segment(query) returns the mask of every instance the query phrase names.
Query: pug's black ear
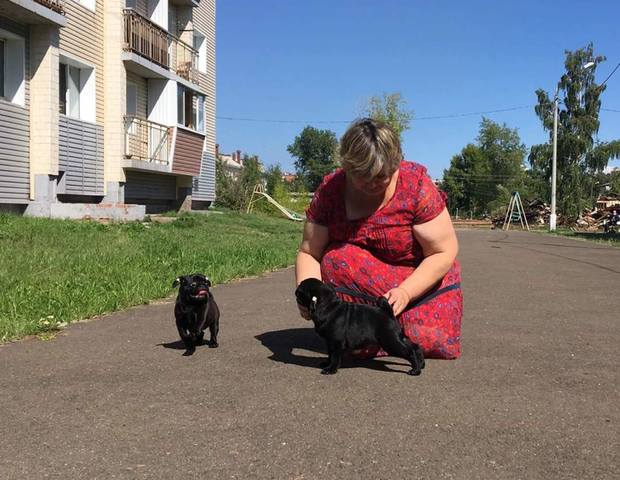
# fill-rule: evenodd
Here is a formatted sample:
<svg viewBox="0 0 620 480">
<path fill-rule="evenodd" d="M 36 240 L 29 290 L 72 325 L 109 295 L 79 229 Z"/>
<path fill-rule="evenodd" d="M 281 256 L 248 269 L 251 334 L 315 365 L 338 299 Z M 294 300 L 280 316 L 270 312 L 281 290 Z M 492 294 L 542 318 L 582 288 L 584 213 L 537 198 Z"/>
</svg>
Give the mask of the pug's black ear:
<svg viewBox="0 0 620 480">
<path fill-rule="evenodd" d="M 181 281 L 180 277 L 177 277 L 174 281 L 172 285 L 173 288 L 175 288 L 179 285 Z"/>
</svg>

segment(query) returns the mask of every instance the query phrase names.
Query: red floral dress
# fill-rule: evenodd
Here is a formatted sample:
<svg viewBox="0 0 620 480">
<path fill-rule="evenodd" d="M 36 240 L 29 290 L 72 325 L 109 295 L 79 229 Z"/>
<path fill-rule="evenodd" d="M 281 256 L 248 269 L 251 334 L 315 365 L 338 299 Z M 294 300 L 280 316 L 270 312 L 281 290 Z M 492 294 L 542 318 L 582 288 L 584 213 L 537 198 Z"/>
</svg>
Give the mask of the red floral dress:
<svg viewBox="0 0 620 480">
<path fill-rule="evenodd" d="M 442 212 L 445 207 L 444 199 L 428 176 L 424 167 L 415 163 L 403 161 L 400 166 L 395 193 L 388 203 L 368 217 L 356 220 L 348 220 L 344 203 L 345 181 L 345 172 L 340 169 L 326 176 L 316 192 L 306 213 L 308 221 L 328 227 L 329 242 L 321 261 L 322 280 L 336 287 L 341 287 L 372 296 L 380 296 L 401 284 L 423 260 L 423 253 L 413 234 L 412 226 L 430 221 Z M 462 295 L 460 286 L 460 265 L 455 261 L 448 273 L 429 293 L 454 285 L 453 289 L 439 294 L 428 301 L 404 311 L 398 318 L 407 337 L 421 346 L 426 357 L 452 359 L 460 357 L 461 318 L 462 314 Z M 361 354 L 365 357 L 386 354 L 377 347 L 370 347 Z M 338 293 L 346 301 L 365 302 L 360 298 Z"/>
</svg>

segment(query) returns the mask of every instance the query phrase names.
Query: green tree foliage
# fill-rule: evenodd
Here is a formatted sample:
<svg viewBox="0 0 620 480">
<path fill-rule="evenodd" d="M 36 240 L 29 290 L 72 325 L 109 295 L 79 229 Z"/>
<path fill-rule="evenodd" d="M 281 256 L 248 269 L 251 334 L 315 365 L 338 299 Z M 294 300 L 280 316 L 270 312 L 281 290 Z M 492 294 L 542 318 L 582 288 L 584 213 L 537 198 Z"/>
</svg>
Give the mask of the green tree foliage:
<svg viewBox="0 0 620 480">
<path fill-rule="evenodd" d="M 243 193 L 243 206 L 246 206 L 249 199 L 255 186 L 263 181 L 263 176 L 262 167 L 257 156 L 253 155 L 251 156 L 244 154 L 242 162 L 243 166 L 239 176 L 240 188 Z"/>
<path fill-rule="evenodd" d="M 215 204 L 221 206 L 235 210 L 240 210 L 242 205 L 243 197 L 241 189 L 241 185 L 239 181 L 226 172 L 223 161 L 221 159 L 217 159 L 216 164 L 216 197 Z"/>
<path fill-rule="evenodd" d="M 216 162 L 216 205 L 236 210 L 241 210 L 245 209 L 252 193 L 253 188 L 262 181 L 263 174 L 261 165 L 257 156 L 250 156 L 246 154 L 243 156 L 242 167 L 237 177 L 233 176 L 225 170 L 223 161 L 219 159 Z"/>
<path fill-rule="evenodd" d="M 297 175 L 303 179 L 307 188 L 313 191 L 317 188 L 324 176 L 335 169 L 336 165 L 338 142 L 335 133 L 329 130 L 320 130 L 310 126 L 306 126 L 303 130 L 295 139 L 293 143 L 287 147 L 289 153 L 296 158 L 295 164 Z"/>
<path fill-rule="evenodd" d="M 612 172 L 610 175 L 610 192 L 615 194 L 620 195 L 620 171 L 619 170 Z"/>
<path fill-rule="evenodd" d="M 406 103 L 401 94 L 397 92 L 398 93 L 386 94 L 385 93 L 381 96 L 374 96 L 369 99 L 364 111 L 364 115 L 373 119 L 384 122 L 391 127 L 400 139 L 403 132 L 409 129 L 413 112 L 406 109 Z"/>
<path fill-rule="evenodd" d="M 277 189 L 284 189 L 284 183 L 282 179 L 282 171 L 279 165 L 275 165 L 267 168 L 265 172 L 266 187 L 267 193 L 273 197 L 274 193 Z"/>
<path fill-rule="evenodd" d="M 599 113 L 601 106 L 601 95 L 607 86 L 595 83 L 595 74 L 597 66 L 605 60 L 605 56 L 596 56 L 591 42 L 588 46 L 574 51 L 566 51 L 565 66 L 566 71 L 562 76 L 558 84 L 558 96 L 561 97 L 558 120 L 557 161 L 557 203 L 559 212 L 568 215 L 577 215 L 587 206 L 591 206 L 593 200 L 595 175 L 606 167 L 609 160 L 620 156 L 620 141 L 598 142 L 595 137 L 599 129 Z M 536 93 L 538 101 L 535 111 L 550 139 L 548 144 L 536 145 L 531 148 L 529 158 L 534 178 L 543 179 L 548 182 L 551 176 L 554 104 L 554 98 L 540 88 Z"/>
<path fill-rule="evenodd" d="M 490 212 L 508 203 L 512 191 L 517 190 L 521 192 L 528 190 L 526 176 L 523 165 L 526 149 L 519 136 L 517 130 L 494 122 L 484 117 L 481 122 L 476 144 L 469 144 L 457 155 L 452 158 L 450 166 L 444 173 L 442 188 L 448 196 L 449 208 L 452 212 L 457 208 L 462 211 L 477 214 Z"/>
</svg>

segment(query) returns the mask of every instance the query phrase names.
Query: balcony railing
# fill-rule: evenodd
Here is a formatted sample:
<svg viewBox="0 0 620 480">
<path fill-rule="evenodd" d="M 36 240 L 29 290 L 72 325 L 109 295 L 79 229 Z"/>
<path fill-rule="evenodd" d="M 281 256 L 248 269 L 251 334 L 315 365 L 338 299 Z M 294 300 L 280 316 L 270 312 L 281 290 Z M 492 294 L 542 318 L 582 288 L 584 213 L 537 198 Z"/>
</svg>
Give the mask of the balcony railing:
<svg viewBox="0 0 620 480">
<path fill-rule="evenodd" d="M 198 59 L 198 52 L 188 44 L 182 41 L 177 39 L 176 44 L 175 71 L 178 75 L 193 83 L 197 83 L 198 79 L 197 75 Z"/>
<path fill-rule="evenodd" d="M 132 9 L 124 9 L 125 37 L 124 35 L 125 50 L 130 50 L 156 63 L 165 68 L 169 68 L 170 63 L 168 49 L 168 40 L 169 34 L 155 23 L 142 16 Z"/>
<path fill-rule="evenodd" d="M 129 158 L 166 165 L 169 163 L 170 140 L 170 134 L 171 128 L 133 115 L 128 115 L 124 117 L 125 127 L 125 156 Z"/>
<path fill-rule="evenodd" d="M 37 2 L 54 11 L 61 14 L 64 14 L 64 0 L 36 0 Z"/>
<path fill-rule="evenodd" d="M 124 49 L 134 52 L 169 70 L 173 71 L 186 80 L 196 83 L 197 79 L 198 52 L 189 45 L 160 27 L 153 22 L 132 9 L 124 9 L 125 34 L 124 39 Z"/>
</svg>

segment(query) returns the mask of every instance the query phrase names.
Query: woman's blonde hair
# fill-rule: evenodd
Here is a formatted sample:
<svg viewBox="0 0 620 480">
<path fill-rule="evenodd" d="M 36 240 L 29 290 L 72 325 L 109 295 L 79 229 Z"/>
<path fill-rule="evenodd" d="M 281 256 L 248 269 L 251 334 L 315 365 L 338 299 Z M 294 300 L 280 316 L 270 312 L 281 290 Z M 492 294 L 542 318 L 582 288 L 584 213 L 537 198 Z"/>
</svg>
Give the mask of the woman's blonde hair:
<svg viewBox="0 0 620 480">
<path fill-rule="evenodd" d="M 340 141 L 340 158 L 343 169 L 355 176 L 372 179 L 379 176 L 389 176 L 397 170 L 403 158 L 400 141 L 394 131 L 385 123 L 368 118 L 363 118 L 355 121 L 347 130 Z"/>
</svg>

